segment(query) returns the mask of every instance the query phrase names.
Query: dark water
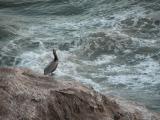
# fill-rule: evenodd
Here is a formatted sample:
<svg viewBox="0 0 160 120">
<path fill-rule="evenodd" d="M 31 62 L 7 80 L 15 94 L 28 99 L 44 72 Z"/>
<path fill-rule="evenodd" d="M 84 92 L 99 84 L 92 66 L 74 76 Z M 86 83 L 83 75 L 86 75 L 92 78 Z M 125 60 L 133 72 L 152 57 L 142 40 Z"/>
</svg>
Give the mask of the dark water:
<svg viewBox="0 0 160 120">
<path fill-rule="evenodd" d="M 58 55 L 60 58 L 59 66 L 55 74 L 55 77 L 66 80 L 75 79 L 85 84 L 93 86 L 97 90 L 105 94 L 119 95 L 127 99 L 137 101 L 143 103 L 149 108 L 156 111 L 160 111 L 160 0 L 0 0 L 0 66 L 20 66 L 27 67 L 42 73 L 44 68 L 52 58 L 52 50 L 53 48 L 57 49 Z"/>
</svg>

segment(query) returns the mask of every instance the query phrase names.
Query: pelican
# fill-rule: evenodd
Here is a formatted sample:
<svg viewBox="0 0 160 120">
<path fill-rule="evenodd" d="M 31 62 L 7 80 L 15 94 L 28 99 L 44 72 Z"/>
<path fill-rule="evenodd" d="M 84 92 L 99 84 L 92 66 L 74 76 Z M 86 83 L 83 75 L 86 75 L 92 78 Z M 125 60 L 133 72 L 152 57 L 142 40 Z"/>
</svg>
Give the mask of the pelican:
<svg viewBox="0 0 160 120">
<path fill-rule="evenodd" d="M 53 51 L 54 59 L 45 67 L 44 71 L 44 75 L 52 75 L 52 74 L 56 69 L 58 65 L 58 57 L 56 53 L 56 51 L 54 48 Z"/>
</svg>

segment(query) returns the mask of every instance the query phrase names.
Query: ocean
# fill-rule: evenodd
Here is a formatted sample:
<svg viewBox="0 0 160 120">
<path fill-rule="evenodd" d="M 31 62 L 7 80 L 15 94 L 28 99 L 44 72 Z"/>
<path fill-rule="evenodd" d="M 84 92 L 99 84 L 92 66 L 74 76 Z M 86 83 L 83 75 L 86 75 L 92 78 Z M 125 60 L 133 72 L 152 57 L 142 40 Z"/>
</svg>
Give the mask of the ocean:
<svg viewBox="0 0 160 120">
<path fill-rule="evenodd" d="M 59 80 L 77 80 L 84 84 L 92 87 L 96 90 L 104 94 L 108 94 L 122 97 L 128 100 L 139 102 L 146 106 L 153 111 L 160 111 L 160 0 L 0 0 L 0 67 L 8 66 L 29 68 L 39 73 L 42 73 L 47 64 L 53 59 L 52 50 L 56 48 L 59 59 L 59 65 L 53 77 Z"/>
</svg>

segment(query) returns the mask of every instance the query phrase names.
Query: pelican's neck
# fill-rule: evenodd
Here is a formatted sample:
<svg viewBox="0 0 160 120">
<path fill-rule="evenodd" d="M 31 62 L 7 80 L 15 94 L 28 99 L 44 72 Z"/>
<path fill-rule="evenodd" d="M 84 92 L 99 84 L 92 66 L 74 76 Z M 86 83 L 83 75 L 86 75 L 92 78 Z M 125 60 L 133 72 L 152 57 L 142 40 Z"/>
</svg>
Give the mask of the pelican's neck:
<svg viewBox="0 0 160 120">
<path fill-rule="evenodd" d="M 56 53 L 57 52 L 53 52 L 54 57 L 54 61 L 57 61 L 58 59 L 58 57 Z"/>
</svg>

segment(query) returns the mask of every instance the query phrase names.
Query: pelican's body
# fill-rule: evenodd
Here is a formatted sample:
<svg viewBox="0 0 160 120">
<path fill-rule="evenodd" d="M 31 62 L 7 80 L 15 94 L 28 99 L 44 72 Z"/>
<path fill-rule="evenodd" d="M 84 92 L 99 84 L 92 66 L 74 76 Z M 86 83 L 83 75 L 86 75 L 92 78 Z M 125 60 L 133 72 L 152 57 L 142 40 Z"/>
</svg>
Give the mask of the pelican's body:
<svg viewBox="0 0 160 120">
<path fill-rule="evenodd" d="M 58 58 L 55 50 L 53 49 L 54 60 L 53 60 L 45 67 L 44 71 L 44 75 L 48 75 L 53 73 L 56 69 L 58 65 Z"/>
</svg>

